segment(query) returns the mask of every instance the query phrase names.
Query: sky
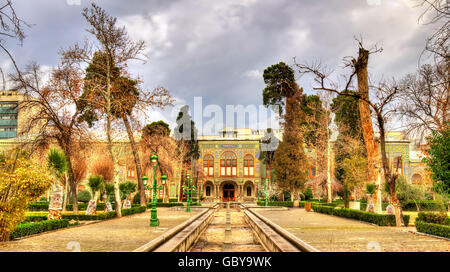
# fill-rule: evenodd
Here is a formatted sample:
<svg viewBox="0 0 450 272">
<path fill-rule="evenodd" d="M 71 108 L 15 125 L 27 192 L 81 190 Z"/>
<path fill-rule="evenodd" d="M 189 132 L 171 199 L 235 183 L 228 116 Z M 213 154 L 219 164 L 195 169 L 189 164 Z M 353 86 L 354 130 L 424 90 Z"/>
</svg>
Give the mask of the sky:
<svg viewBox="0 0 450 272">
<path fill-rule="evenodd" d="M 318 1 L 296 0 L 216 0 L 147 0 L 99 0 L 95 2 L 118 20 L 118 24 L 125 27 L 132 39 L 147 41 L 147 62 L 129 62 L 129 72 L 143 80 L 143 88 L 150 89 L 160 86 L 166 87 L 176 100 L 177 106 L 164 110 L 148 109 L 149 118 L 146 122 L 162 120 L 174 127 L 176 115 L 181 105 L 188 104 L 195 121 L 201 124 L 200 134 L 212 134 L 222 126 L 233 125 L 226 118 L 226 105 L 257 109 L 257 118 L 235 123 L 236 127 L 264 128 L 268 126 L 276 127 L 278 123 L 274 114 L 261 114 L 262 92 L 265 86 L 262 75 L 265 68 L 282 61 L 290 65 L 294 65 L 294 56 L 298 63 L 319 61 L 334 71 L 333 77 L 337 80 L 349 72 L 343 66 L 342 59 L 347 56 L 356 56 L 359 48 L 354 36 L 363 37 L 364 46 L 370 48 L 375 44 L 383 48 L 383 52 L 372 55 L 369 64 L 369 72 L 372 81 L 393 77 L 400 78 L 415 71 L 427 37 L 432 34 L 435 26 L 420 24 L 418 20 L 422 10 L 414 5 L 413 0 L 324 0 Z M 81 0 L 14 0 L 17 16 L 33 26 L 25 29 L 26 37 L 22 45 L 7 39 L 6 44 L 21 67 L 34 60 L 44 67 L 52 67 L 59 63 L 59 51 L 85 39 L 94 39 L 86 30 L 89 26 L 80 13 L 93 1 Z M 307 94 L 316 93 L 312 89 L 315 85 L 311 78 L 297 76 L 297 81 Z M 2 53 L 0 61 L 1 68 L 7 71 L 12 67 L 6 56 Z M 215 128 L 205 129 L 205 124 L 218 124 Z M 198 103 L 194 106 L 194 97 L 201 101 L 201 109 Z M 216 115 L 218 109 L 223 111 L 222 117 Z"/>
</svg>

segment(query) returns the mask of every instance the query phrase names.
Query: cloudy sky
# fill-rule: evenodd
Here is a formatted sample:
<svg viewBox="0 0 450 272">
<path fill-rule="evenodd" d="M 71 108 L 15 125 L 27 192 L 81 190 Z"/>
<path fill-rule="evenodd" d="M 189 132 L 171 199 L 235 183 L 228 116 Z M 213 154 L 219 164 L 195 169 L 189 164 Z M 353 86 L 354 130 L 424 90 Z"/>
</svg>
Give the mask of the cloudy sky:
<svg viewBox="0 0 450 272">
<path fill-rule="evenodd" d="M 357 44 L 352 37 L 361 35 L 367 48 L 376 43 L 382 47 L 384 52 L 371 56 L 369 71 L 373 80 L 383 78 L 400 77 L 415 70 L 426 39 L 433 31 L 433 27 L 417 23 L 421 10 L 407 0 L 326 0 L 318 1 L 296 0 L 146 0 L 100 0 L 95 1 L 110 14 L 118 18 L 118 24 L 124 25 L 132 38 L 146 40 L 148 61 L 144 64 L 136 62 L 130 63 L 130 72 L 143 78 L 145 88 L 166 87 L 179 102 L 194 106 L 194 97 L 202 97 L 203 111 L 207 105 L 218 105 L 224 110 L 227 105 L 253 105 L 257 107 L 262 104 L 263 69 L 282 60 L 292 66 L 294 56 L 298 62 L 320 61 L 335 70 L 335 76 L 346 74 L 342 67 L 342 57 L 355 56 L 357 52 Z M 26 30 L 26 39 L 21 47 L 11 40 L 6 42 L 20 66 L 32 60 L 49 67 L 58 64 L 58 50 L 91 37 L 85 30 L 88 26 L 81 14 L 82 9 L 91 3 L 86 0 L 14 0 L 18 16 L 33 26 Z M 171 108 L 164 111 L 151 111 L 151 120 L 163 119 L 173 125 L 174 119 Z M 308 93 L 312 93 L 313 82 L 307 78 L 299 78 L 298 83 Z M 1 55 L 1 67 L 7 70 L 10 65 L 5 55 Z M 257 122 L 262 123 L 266 117 L 258 116 Z M 209 118 L 203 117 L 204 124 Z"/>
</svg>

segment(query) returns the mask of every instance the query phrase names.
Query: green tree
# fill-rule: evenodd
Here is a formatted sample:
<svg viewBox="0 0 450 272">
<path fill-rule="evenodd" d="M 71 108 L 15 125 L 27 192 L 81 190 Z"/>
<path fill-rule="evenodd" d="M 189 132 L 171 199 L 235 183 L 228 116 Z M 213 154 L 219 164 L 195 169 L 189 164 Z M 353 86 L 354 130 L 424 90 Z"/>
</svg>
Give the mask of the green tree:
<svg viewBox="0 0 450 272">
<path fill-rule="evenodd" d="M 396 190 L 398 199 L 402 205 L 403 206 L 409 201 L 414 201 L 415 204 L 418 212 L 420 211 L 420 208 L 417 202 L 417 201 L 422 200 L 426 200 L 426 191 L 425 191 L 423 186 L 420 186 L 414 185 L 408 182 L 404 176 L 399 176 L 396 182 Z"/>
<path fill-rule="evenodd" d="M 64 211 L 67 198 L 68 185 L 66 181 L 66 174 L 68 170 L 68 163 L 67 158 L 62 150 L 56 148 L 52 148 L 48 153 L 48 157 L 49 167 L 53 175 L 56 177 L 57 181 L 54 185 L 52 189 L 52 200 L 53 204 L 49 205 L 49 211 L 55 205 L 60 206 L 57 195 L 61 188 L 59 185 L 60 182 L 64 184 L 65 189 L 64 196 L 60 196 L 64 198 L 62 203 Z"/>
<path fill-rule="evenodd" d="M 295 81 L 294 70 L 283 62 L 270 66 L 264 70 L 263 76 L 266 87 L 262 90 L 263 99 L 263 103 L 266 107 L 270 106 L 274 106 L 279 107 L 279 114 L 281 115 L 285 106 L 285 100 L 287 97 L 291 97 L 298 91 L 298 87 Z"/>
<path fill-rule="evenodd" d="M 93 199 L 97 201 L 99 197 L 100 193 L 100 192 L 104 186 L 104 182 L 102 177 L 100 176 L 94 175 L 90 175 L 88 181 L 88 185 L 92 191 Z"/>
<path fill-rule="evenodd" d="M 133 194 L 136 190 L 136 186 L 138 185 L 134 182 L 130 181 L 122 183 L 119 186 L 120 190 L 122 194 L 122 200 L 128 199 L 130 196 L 132 192 Z"/>
<path fill-rule="evenodd" d="M 342 183 L 343 189 L 342 195 L 345 207 L 349 207 L 349 197 L 351 193 L 351 186 L 345 183 L 345 178 L 344 161 L 354 156 L 359 156 L 365 158 L 365 148 L 358 103 L 358 99 L 350 96 L 340 95 L 333 99 L 331 109 L 335 116 L 334 120 L 337 126 L 339 134 L 334 145 L 335 159 L 336 164 L 335 169 L 335 176 L 338 182 Z M 350 90 L 346 90 L 342 93 L 351 94 L 356 94 L 356 92 Z M 366 171 L 367 167 L 366 168 L 362 170 Z"/>
<path fill-rule="evenodd" d="M 438 193 L 444 195 L 444 196 L 450 194 L 450 127 L 449 126 L 441 131 L 437 131 L 433 132 L 431 136 L 427 138 L 429 148 L 427 150 L 427 156 L 423 160 L 426 164 L 428 168 L 431 173 L 431 177 L 433 181 L 433 190 Z"/>
<path fill-rule="evenodd" d="M 64 152 L 59 149 L 55 148 L 51 148 L 48 154 L 49 167 L 58 179 L 60 179 L 64 176 L 68 169 L 68 165 L 66 156 L 65 156 Z"/>
</svg>

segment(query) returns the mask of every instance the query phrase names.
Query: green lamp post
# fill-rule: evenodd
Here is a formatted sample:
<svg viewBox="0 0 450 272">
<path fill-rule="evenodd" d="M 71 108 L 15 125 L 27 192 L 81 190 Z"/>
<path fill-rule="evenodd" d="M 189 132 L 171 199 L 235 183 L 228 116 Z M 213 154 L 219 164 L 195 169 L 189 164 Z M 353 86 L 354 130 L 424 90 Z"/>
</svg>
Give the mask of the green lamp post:
<svg viewBox="0 0 450 272">
<path fill-rule="evenodd" d="M 156 209 L 157 201 L 157 195 L 156 193 L 157 189 L 163 189 L 166 183 L 167 177 L 163 174 L 161 177 L 161 181 L 162 185 L 158 187 L 156 183 L 156 169 L 159 165 L 158 162 L 158 158 L 157 156 L 154 152 L 153 154 L 150 158 L 150 160 L 153 170 L 153 187 L 147 186 L 146 185 L 146 189 L 152 189 L 152 204 L 151 213 L 150 226 L 159 226 L 159 220 L 157 217 L 157 207 Z M 148 178 L 144 176 L 143 181 L 145 177 L 145 183 L 148 179 Z"/>
<path fill-rule="evenodd" d="M 190 177 L 189 173 L 187 173 L 186 178 L 186 185 L 182 185 L 183 191 L 187 196 L 187 207 L 186 211 L 189 212 L 190 212 L 190 208 L 192 203 L 192 194 L 195 190 L 195 186 L 192 184 L 192 180 Z"/>
</svg>

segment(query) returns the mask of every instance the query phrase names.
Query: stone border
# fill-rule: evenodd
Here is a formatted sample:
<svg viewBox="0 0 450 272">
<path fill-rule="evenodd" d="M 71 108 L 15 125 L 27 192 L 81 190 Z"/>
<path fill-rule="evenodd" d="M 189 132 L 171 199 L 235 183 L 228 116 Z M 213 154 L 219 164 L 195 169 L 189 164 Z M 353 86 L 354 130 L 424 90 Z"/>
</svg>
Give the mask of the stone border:
<svg viewBox="0 0 450 272">
<path fill-rule="evenodd" d="M 411 234 L 426 236 L 434 238 L 446 240 L 446 241 L 450 241 L 450 239 L 448 238 L 434 235 L 421 232 L 416 231 L 408 230 L 408 232 L 413 233 Z"/>
<path fill-rule="evenodd" d="M 275 223 L 253 210 L 253 208 L 246 209 L 263 222 L 268 226 L 280 236 L 287 240 L 289 242 L 298 250 L 296 251 L 307 252 L 320 252 L 320 251 L 300 239 Z"/>
<path fill-rule="evenodd" d="M 167 242 L 178 234 L 180 233 L 194 222 L 200 218 L 211 210 L 216 208 L 216 206 L 212 207 L 206 208 L 202 208 L 206 210 L 190 218 L 186 221 L 172 228 L 166 232 L 158 236 L 149 242 L 134 250 L 132 251 L 135 252 L 149 252 L 153 251 L 157 249 L 165 243 Z"/>
</svg>

